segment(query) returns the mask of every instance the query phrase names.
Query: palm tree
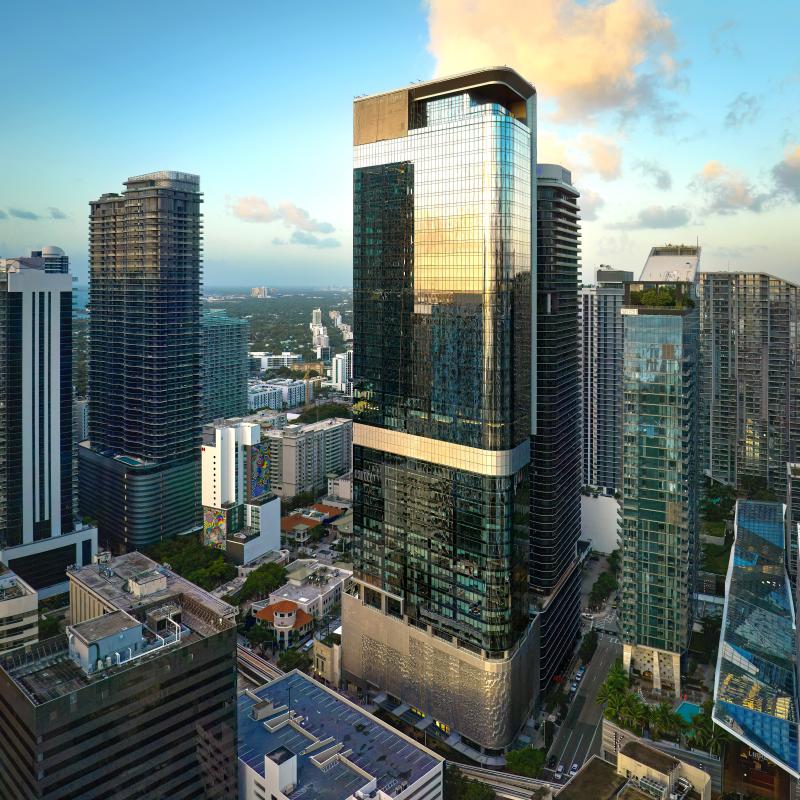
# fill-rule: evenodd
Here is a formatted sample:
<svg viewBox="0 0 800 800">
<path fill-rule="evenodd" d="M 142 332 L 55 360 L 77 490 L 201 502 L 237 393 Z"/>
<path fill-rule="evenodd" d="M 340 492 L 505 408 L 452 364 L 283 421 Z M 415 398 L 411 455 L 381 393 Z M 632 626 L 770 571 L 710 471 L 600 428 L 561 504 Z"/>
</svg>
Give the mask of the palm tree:
<svg viewBox="0 0 800 800">
<path fill-rule="evenodd" d="M 626 728 L 633 730 L 638 718 L 640 717 L 641 711 L 637 706 L 637 702 L 642 703 L 633 692 L 627 692 L 622 699 L 619 715 L 620 721 Z"/>
<path fill-rule="evenodd" d="M 618 693 L 610 695 L 607 701 L 605 712 L 606 716 L 615 722 L 620 721 L 624 700 L 624 695 Z"/>
<path fill-rule="evenodd" d="M 663 701 L 652 708 L 650 713 L 649 724 L 653 739 L 658 739 L 662 738 L 664 734 L 671 732 L 674 726 L 673 711 L 670 703 Z"/>
</svg>

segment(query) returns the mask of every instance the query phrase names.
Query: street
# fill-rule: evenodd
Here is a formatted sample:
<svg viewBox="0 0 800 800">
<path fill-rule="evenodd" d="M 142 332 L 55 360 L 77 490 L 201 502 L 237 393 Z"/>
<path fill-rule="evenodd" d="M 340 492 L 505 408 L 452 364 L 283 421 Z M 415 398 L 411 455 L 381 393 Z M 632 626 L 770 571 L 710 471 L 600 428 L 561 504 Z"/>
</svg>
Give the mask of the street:
<svg viewBox="0 0 800 800">
<path fill-rule="evenodd" d="M 588 666 L 563 723 L 557 733 L 548 754 L 548 758 L 553 754 L 557 756 L 556 765 L 563 764 L 566 773 L 574 762 L 581 766 L 590 755 L 599 752 L 600 737 L 597 732 L 602 718 L 602 707 L 595 702 L 596 694 L 614 661 L 621 656 L 621 645 L 606 636 L 601 636 L 595 653 Z M 544 778 L 551 779 L 554 770 L 545 769 Z"/>
</svg>

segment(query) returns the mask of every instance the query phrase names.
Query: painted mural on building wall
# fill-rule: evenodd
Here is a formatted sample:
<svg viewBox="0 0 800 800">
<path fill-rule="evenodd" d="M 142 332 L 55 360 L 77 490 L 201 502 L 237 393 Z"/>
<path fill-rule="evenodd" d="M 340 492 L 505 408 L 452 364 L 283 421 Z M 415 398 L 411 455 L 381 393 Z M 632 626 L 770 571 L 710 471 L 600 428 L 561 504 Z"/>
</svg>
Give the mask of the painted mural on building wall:
<svg viewBox="0 0 800 800">
<path fill-rule="evenodd" d="M 248 453 L 249 471 L 249 494 L 251 500 L 256 500 L 268 494 L 270 489 L 270 482 L 269 477 L 270 467 L 268 443 L 262 442 L 251 446 Z"/>
<path fill-rule="evenodd" d="M 226 511 L 209 507 L 205 507 L 204 512 L 203 535 L 203 545 L 214 547 L 221 549 L 225 549 L 226 545 Z"/>
</svg>

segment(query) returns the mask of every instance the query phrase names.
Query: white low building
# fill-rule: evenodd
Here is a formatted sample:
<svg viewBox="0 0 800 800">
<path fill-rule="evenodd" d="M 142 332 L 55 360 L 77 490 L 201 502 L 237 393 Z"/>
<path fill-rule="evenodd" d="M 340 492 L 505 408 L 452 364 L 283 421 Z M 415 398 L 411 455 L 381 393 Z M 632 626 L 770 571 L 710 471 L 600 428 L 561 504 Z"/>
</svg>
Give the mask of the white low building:
<svg viewBox="0 0 800 800">
<path fill-rule="evenodd" d="M 319 619 L 330 614 L 335 607 L 340 604 L 342 592 L 347 586 L 352 575 L 351 565 L 342 563 L 324 564 L 316 559 L 298 559 L 287 566 L 287 583 L 271 594 L 267 600 L 252 604 L 255 610 L 289 599 L 313 617 Z"/>
<path fill-rule="evenodd" d="M 284 367 L 291 368 L 294 364 L 302 363 L 302 355 L 300 354 L 285 351 L 280 354 L 274 354 L 261 351 L 251 351 L 249 354 L 251 358 L 256 358 L 260 360 L 260 368 L 262 371 Z"/>
</svg>

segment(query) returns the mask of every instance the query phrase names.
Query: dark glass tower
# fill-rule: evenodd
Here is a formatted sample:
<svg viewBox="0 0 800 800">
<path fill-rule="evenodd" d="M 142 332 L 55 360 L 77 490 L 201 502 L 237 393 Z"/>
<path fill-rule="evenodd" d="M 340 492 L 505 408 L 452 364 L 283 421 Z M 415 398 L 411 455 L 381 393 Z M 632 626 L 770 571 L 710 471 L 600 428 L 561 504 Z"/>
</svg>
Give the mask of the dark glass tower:
<svg viewBox="0 0 800 800">
<path fill-rule="evenodd" d="M 545 686 L 571 651 L 580 628 L 580 583 L 576 544 L 580 535 L 581 443 L 581 413 L 578 310 L 580 263 L 580 229 L 577 190 L 571 185 L 571 173 L 559 165 L 539 164 L 537 168 L 538 198 L 536 349 L 536 388 L 537 408 L 535 432 L 531 440 L 531 495 L 530 580 L 535 605 L 542 610 L 541 685 Z"/>
<path fill-rule="evenodd" d="M 379 688 L 436 720 L 429 730 L 456 732 L 473 748 L 497 752 L 512 741 L 538 691 L 538 653 L 528 594 L 528 466 L 531 425 L 532 240 L 535 235 L 533 167 L 535 160 L 535 89 L 506 67 L 467 74 L 357 100 L 354 109 L 354 589 L 343 598 L 344 635 L 343 668 L 350 681 Z"/>
<path fill-rule="evenodd" d="M 202 362 L 202 422 L 207 423 L 219 418 L 244 416 L 248 410 L 247 392 L 249 371 L 249 360 L 248 345 L 250 325 L 248 320 L 229 317 L 225 309 L 212 309 L 205 312 L 201 319 L 203 353 Z"/>
<path fill-rule="evenodd" d="M 90 281 L 89 418 L 90 446 L 80 448 L 81 465 L 80 482 L 81 511 L 98 521 L 100 537 L 117 551 L 146 547 L 154 541 L 198 528 L 200 507 L 199 466 L 201 384 L 200 379 L 200 350 L 201 196 L 198 176 L 175 172 L 157 172 L 128 179 L 124 194 L 107 194 L 91 204 L 90 233 Z"/>
</svg>

